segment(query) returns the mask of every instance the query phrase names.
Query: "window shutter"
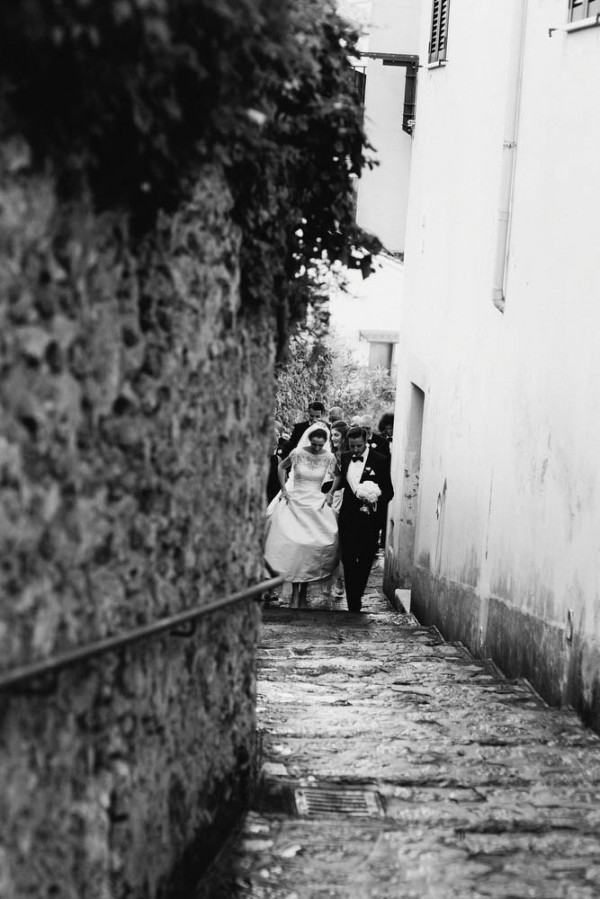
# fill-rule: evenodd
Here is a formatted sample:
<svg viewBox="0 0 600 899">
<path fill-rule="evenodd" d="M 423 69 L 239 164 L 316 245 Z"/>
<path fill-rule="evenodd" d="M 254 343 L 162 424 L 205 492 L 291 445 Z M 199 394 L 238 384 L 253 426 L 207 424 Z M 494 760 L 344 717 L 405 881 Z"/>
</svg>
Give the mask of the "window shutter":
<svg viewBox="0 0 600 899">
<path fill-rule="evenodd" d="M 600 14 L 600 0 L 569 0 L 569 21 L 576 21 Z"/>
<path fill-rule="evenodd" d="M 366 73 L 365 69 L 354 68 L 354 91 L 360 103 L 363 107 L 365 102 L 366 80 Z"/>
<path fill-rule="evenodd" d="M 449 6 L 449 0 L 433 0 L 432 15 L 429 49 L 429 62 L 435 62 L 446 59 L 446 53 L 448 26 Z"/>
<path fill-rule="evenodd" d="M 437 61 L 437 50 L 439 35 L 439 14 L 440 0 L 433 0 L 432 20 L 431 27 L 429 50 L 429 61 Z"/>
</svg>

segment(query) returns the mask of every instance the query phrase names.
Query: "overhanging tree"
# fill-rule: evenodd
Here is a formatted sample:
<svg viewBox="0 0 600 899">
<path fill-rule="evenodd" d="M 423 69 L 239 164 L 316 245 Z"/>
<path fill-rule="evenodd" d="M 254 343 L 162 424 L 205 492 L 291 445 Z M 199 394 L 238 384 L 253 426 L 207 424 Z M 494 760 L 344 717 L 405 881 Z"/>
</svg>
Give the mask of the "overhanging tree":
<svg viewBox="0 0 600 899">
<path fill-rule="evenodd" d="M 235 199 L 234 213 L 242 232 L 242 291 L 245 310 L 265 309 L 276 318 L 279 349 L 284 348 L 291 326 L 305 315 L 320 269 L 339 261 L 369 270 L 370 252 L 379 246 L 355 226 L 353 185 L 367 161 L 360 103 L 355 93 L 351 62 L 359 35 L 325 0 L 145 0 L 3 0 L 0 10 L 0 139 L 23 134 L 33 150 L 33 167 L 51 166 L 63 196 L 78 196 L 89 187 L 98 206 L 128 208 L 138 235 L 152 227 L 157 212 L 184 201 L 198 167 L 211 163 L 224 168 Z"/>
</svg>

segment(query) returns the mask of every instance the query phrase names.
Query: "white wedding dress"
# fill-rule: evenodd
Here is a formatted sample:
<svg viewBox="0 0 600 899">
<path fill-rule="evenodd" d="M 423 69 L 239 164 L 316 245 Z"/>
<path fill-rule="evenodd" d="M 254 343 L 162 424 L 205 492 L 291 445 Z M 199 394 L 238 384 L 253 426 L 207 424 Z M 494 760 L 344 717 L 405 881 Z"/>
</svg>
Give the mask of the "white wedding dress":
<svg viewBox="0 0 600 899">
<path fill-rule="evenodd" d="M 285 577 L 286 581 L 302 583 L 322 580 L 330 577 L 339 562 L 339 545 L 337 516 L 330 506 L 324 504 L 325 496 L 321 491 L 321 484 L 334 478 L 335 456 L 327 451 L 315 454 L 299 446 L 291 452 L 293 483 L 288 488 L 290 500 L 287 504 L 279 492 L 267 509 L 265 544 L 265 558 L 268 566 Z"/>
</svg>

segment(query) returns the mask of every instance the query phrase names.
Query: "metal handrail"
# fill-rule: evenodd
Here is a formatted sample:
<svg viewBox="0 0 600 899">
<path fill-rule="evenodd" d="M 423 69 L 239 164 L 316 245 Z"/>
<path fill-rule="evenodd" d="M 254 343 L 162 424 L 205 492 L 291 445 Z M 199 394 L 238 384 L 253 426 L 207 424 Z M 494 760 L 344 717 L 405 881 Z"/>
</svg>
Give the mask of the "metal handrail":
<svg viewBox="0 0 600 899">
<path fill-rule="evenodd" d="M 68 667 L 161 634 L 170 631 L 176 631 L 178 626 L 195 622 L 201 617 L 239 602 L 250 599 L 283 583 L 284 577 L 278 576 L 259 583 L 251 587 L 200 607 L 175 614 L 116 636 L 110 637 L 67 651 L 49 659 L 21 666 L 5 673 L 0 673 L 0 691 L 40 678 L 55 674 Z M 194 631 L 189 631 L 178 635 L 191 635 Z"/>
</svg>

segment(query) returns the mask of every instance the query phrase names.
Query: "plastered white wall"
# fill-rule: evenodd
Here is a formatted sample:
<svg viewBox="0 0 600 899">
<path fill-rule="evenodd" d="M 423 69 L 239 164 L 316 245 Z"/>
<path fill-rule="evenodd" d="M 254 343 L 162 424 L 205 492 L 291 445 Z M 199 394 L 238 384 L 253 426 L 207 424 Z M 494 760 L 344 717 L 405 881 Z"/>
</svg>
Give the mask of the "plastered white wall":
<svg viewBox="0 0 600 899">
<path fill-rule="evenodd" d="M 516 2 L 451 0 L 447 66 L 420 71 L 408 217 L 402 335 L 400 348 L 394 469 L 397 485 L 403 480 L 403 431 L 409 415 L 410 380 L 423 387 L 426 397 L 415 559 L 443 576 L 473 587 L 482 597 L 499 596 L 511 605 L 552 623 L 564 625 L 568 609 L 574 609 L 576 631 L 588 641 L 597 642 L 600 574 L 600 271 L 598 247 L 600 228 L 600 103 L 600 28 L 570 34 L 548 30 L 565 23 L 567 3 L 562 0 L 530 0 L 528 7 L 504 316 L 490 302 L 512 18 Z M 420 53 L 426 55 L 432 3 L 422 2 Z M 437 499 L 447 482 L 445 512 L 440 517 Z M 400 491 L 397 487 L 391 515 L 398 517 Z"/>
</svg>

